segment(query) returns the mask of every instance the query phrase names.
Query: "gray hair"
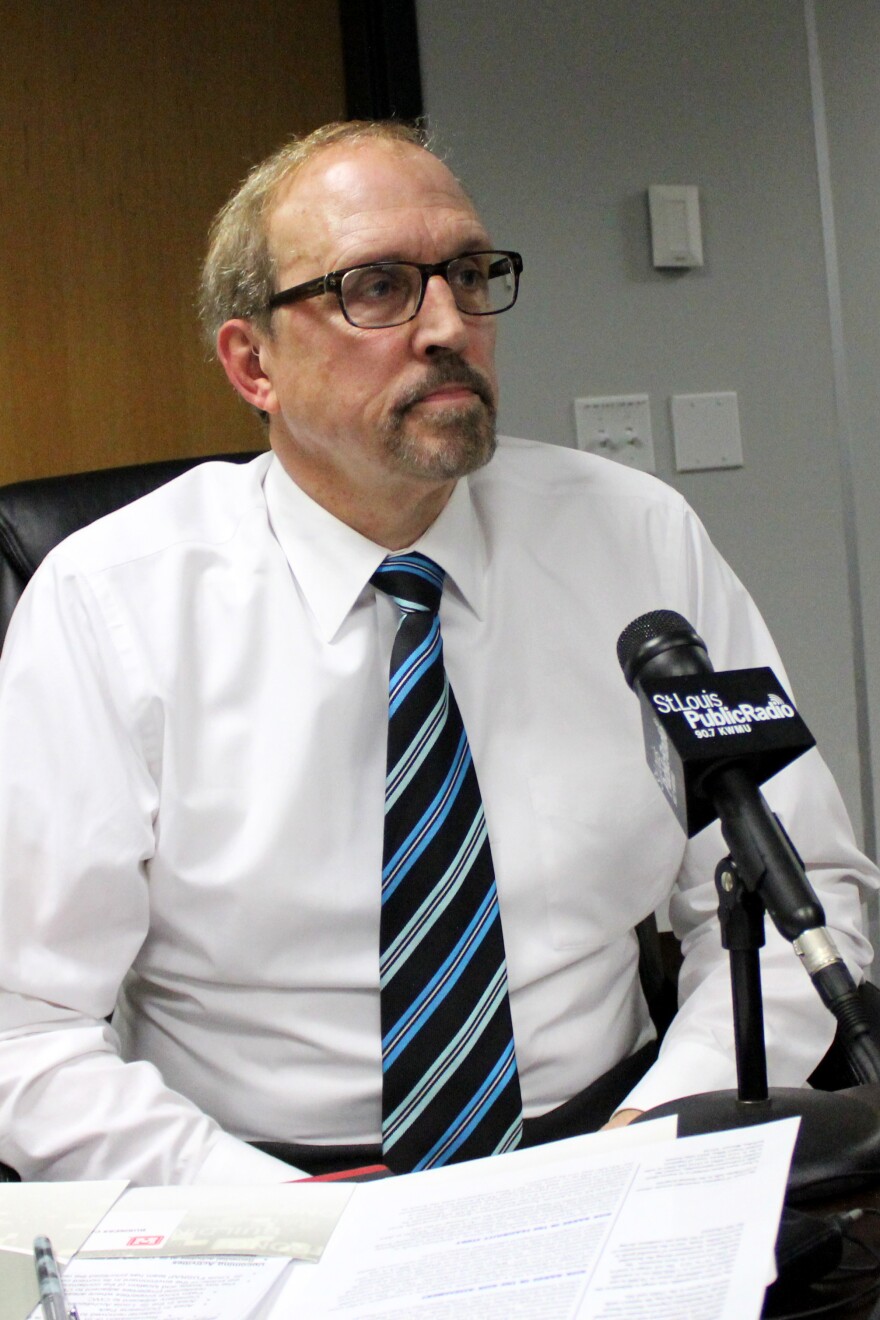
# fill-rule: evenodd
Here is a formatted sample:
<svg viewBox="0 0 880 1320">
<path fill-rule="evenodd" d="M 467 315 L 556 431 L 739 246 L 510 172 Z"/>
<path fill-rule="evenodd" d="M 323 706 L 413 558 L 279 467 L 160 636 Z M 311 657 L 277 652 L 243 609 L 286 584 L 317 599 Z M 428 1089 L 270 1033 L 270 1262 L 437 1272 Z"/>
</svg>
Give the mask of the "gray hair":
<svg viewBox="0 0 880 1320">
<path fill-rule="evenodd" d="M 275 290 L 276 265 L 268 244 L 267 223 L 279 190 L 314 156 L 332 146 L 374 140 L 431 149 L 424 129 L 395 121 L 352 120 L 327 124 L 304 136 L 293 137 L 252 170 L 216 216 L 210 229 L 207 255 L 203 265 L 198 306 L 205 338 L 213 353 L 219 328 L 228 320 L 237 316 L 251 320 L 265 333 L 270 333 L 270 315 L 265 306 Z"/>
</svg>

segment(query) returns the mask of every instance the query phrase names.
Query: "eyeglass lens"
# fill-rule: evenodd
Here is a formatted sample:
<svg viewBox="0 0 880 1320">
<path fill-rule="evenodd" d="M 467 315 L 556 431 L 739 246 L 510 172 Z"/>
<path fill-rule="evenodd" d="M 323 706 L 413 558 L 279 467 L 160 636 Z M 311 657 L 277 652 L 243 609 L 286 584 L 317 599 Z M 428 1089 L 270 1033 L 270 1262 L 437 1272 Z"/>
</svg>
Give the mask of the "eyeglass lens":
<svg viewBox="0 0 880 1320">
<path fill-rule="evenodd" d="M 340 292 L 346 314 L 355 325 L 366 327 L 384 327 L 404 322 L 412 316 L 420 300 L 422 289 L 422 273 L 417 265 L 405 263 L 385 263 L 352 269 L 343 277 Z M 491 252 L 465 255 L 448 263 L 446 278 L 459 310 L 472 315 L 494 314 L 511 306 L 516 298 L 516 278 L 511 259 L 504 253 Z"/>
</svg>

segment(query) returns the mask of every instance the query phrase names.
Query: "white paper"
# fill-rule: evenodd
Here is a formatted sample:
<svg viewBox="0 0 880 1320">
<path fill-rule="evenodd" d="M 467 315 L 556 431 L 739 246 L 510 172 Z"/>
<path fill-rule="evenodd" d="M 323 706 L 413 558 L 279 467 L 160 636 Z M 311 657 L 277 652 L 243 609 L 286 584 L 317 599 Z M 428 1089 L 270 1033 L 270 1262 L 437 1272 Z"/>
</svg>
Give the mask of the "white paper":
<svg viewBox="0 0 880 1320">
<path fill-rule="evenodd" d="M 123 1195 L 84 1244 L 79 1256 L 113 1257 L 229 1255 L 284 1256 L 317 1262 L 354 1189 L 353 1184 L 307 1182 L 228 1187 L 185 1185 L 130 1189 Z"/>
<path fill-rule="evenodd" d="M 38 1291 L 33 1255 L 33 1239 L 39 1235 L 48 1236 L 52 1242 L 56 1256 L 62 1264 L 71 1257 L 127 1185 L 125 1181 L 100 1182 L 0 1183 L 0 1320 L 21 1320 L 38 1302 Z"/>
<path fill-rule="evenodd" d="M 677 1116 L 666 1117 L 514 1151 L 502 1156 L 495 1156 L 469 1162 L 466 1166 L 469 1174 L 483 1186 L 505 1169 L 523 1171 L 531 1166 L 547 1169 L 557 1164 L 566 1164 L 574 1154 L 588 1151 L 598 1153 L 608 1149 L 616 1150 L 674 1140 L 677 1132 Z M 311 1287 L 310 1276 L 317 1266 L 297 1263 L 297 1268 L 281 1282 L 278 1297 L 278 1310 L 274 1309 L 274 1293 L 266 1312 L 266 1320 L 288 1320 L 292 1316 L 310 1316 L 304 1300 Z M 362 1197 L 371 1195 L 370 1187 L 357 1187 L 357 1194 Z M 448 1171 L 456 1178 L 459 1173 Z"/>
<path fill-rule="evenodd" d="M 731 1320 L 757 1320 L 772 1271 L 773 1249 L 798 1120 L 787 1121 L 654 1145 L 611 1148 L 593 1154 L 587 1138 L 558 1144 L 567 1148 L 565 1161 L 533 1162 L 506 1156 L 366 1185 L 354 1195 L 316 1270 L 308 1278 L 304 1312 L 312 1320 L 330 1316 L 351 1320 L 549 1320 Z M 289 1316 L 285 1289 L 271 1315 L 278 1320 Z"/>
<path fill-rule="evenodd" d="M 34 1238 L 38 1235 L 49 1236 L 58 1261 L 66 1261 L 77 1250 L 128 1185 L 126 1181 L 40 1182 L 0 1183 L 0 1250 L 22 1253 L 32 1259 Z"/>
<path fill-rule="evenodd" d="M 81 1320 L 244 1320 L 258 1311 L 260 1304 L 290 1265 L 283 1257 L 208 1256 L 200 1257 L 137 1259 L 74 1259 L 63 1274 L 69 1302 L 77 1305 Z M 36 1312 L 32 1320 L 40 1320 L 41 1312 Z"/>
</svg>

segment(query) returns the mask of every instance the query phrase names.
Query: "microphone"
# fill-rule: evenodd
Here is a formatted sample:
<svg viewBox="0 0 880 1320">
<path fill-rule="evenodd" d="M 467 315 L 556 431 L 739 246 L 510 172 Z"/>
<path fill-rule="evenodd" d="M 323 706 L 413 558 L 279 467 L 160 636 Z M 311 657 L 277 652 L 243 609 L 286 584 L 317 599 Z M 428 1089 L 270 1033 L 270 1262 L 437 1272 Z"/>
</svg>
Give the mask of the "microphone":
<svg viewBox="0 0 880 1320">
<path fill-rule="evenodd" d="M 709 773 L 732 765 L 744 767 L 756 784 L 761 784 L 816 743 L 770 668 L 715 672 L 703 640 L 680 614 L 663 609 L 638 617 L 622 632 L 618 641 L 618 658 L 628 683 L 641 698 L 647 757 L 652 770 L 689 838 L 719 815 Z"/>
<path fill-rule="evenodd" d="M 749 889 L 757 891 L 777 929 L 793 946 L 826 1004 L 848 1032 L 856 987 L 825 926 L 825 913 L 790 839 L 757 787 L 816 743 L 770 668 L 715 672 L 705 644 L 687 620 L 673 611 L 658 610 L 636 618 L 620 635 L 617 654 L 628 683 L 641 698 L 647 757 L 653 772 L 689 837 L 719 817 L 723 837 Z M 865 1081 L 880 1079 L 874 1070 Z"/>
<path fill-rule="evenodd" d="M 766 910 L 782 935 L 792 944 L 826 1006 L 837 1017 L 848 1058 L 860 1082 L 880 1081 L 880 1053 L 872 1039 L 855 984 L 825 927 L 825 913 L 792 842 L 760 791 L 760 785 L 816 743 L 771 668 L 715 671 L 704 641 L 685 618 L 673 611 L 657 610 L 636 618 L 618 637 L 618 658 L 627 682 L 640 698 L 647 758 L 652 772 L 689 838 L 717 818 L 734 867 L 720 864 L 716 872 L 723 932 L 731 910 L 725 890 L 734 890 L 737 878 L 746 891 L 740 911 Z M 651 1114 L 677 1113 L 683 1132 L 707 1131 L 796 1113 L 803 1119 L 789 1189 L 800 1195 L 815 1195 L 817 1184 L 827 1186 L 830 1179 L 877 1167 L 880 1138 L 876 1116 L 859 1102 L 821 1092 L 775 1088 L 767 1095 L 757 947 L 764 942 L 759 914 L 757 939 L 740 924 L 724 943 L 731 953 L 739 1092 L 689 1097 L 654 1109 Z M 757 1081 L 751 1094 L 743 1076 L 749 1065 Z"/>
</svg>

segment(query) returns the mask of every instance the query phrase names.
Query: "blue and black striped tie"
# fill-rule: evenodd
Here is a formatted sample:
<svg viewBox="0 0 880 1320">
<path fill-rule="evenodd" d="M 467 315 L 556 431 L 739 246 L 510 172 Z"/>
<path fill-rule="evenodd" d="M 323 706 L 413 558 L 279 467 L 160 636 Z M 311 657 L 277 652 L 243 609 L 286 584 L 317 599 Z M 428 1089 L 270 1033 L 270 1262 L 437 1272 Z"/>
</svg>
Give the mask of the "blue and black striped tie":
<svg viewBox="0 0 880 1320">
<path fill-rule="evenodd" d="M 394 599 L 402 612 L 391 658 L 380 943 L 381 1010 L 383 1066 L 383 1147 L 385 1162 L 398 1173 L 506 1151 L 517 1146 L 522 1134 L 522 1107 L 508 996 L 507 975 L 498 899 L 483 806 L 466 733 L 445 671 L 438 613 L 445 574 L 430 558 L 414 553 L 388 557 L 372 576 L 371 583 Z"/>
</svg>

